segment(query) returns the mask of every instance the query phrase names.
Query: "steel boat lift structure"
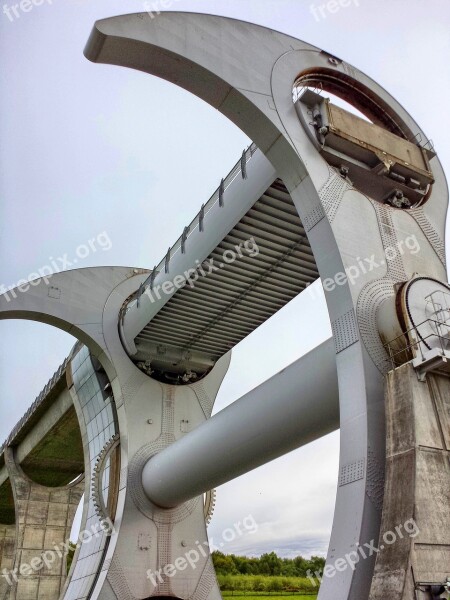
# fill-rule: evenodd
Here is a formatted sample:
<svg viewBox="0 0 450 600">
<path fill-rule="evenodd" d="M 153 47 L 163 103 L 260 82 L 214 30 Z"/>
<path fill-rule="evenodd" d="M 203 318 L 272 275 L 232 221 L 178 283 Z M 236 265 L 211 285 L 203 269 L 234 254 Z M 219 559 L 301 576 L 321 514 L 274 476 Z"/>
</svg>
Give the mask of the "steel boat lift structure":
<svg viewBox="0 0 450 600">
<path fill-rule="evenodd" d="M 84 543 L 77 551 L 69 577 L 54 595 L 30 587 L 24 577 L 5 589 L 3 599 L 21 598 L 20 589 L 28 589 L 29 598 L 132 600 L 164 596 L 189 600 L 221 598 L 210 556 L 205 552 L 196 569 L 168 569 L 192 546 L 207 539 L 206 525 L 212 502 L 211 489 L 340 427 L 340 466 L 334 522 L 319 600 L 434 598 L 450 573 L 449 432 L 450 289 L 446 280 L 444 232 L 449 194 L 442 166 L 425 134 L 399 103 L 371 79 L 346 62 L 314 46 L 260 26 L 216 16 L 171 12 L 152 17 L 145 12 L 97 21 L 84 53 L 90 61 L 134 68 L 173 82 L 218 109 L 254 141 L 168 253 L 151 272 L 126 267 L 83 269 L 53 275 L 48 287 L 42 283 L 10 298 L 0 297 L 0 317 L 37 320 L 63 329 L 80 340 L 64 366 L 65 379 L 78 419 L 83 441 L 85 476 L 83 526 L 96 521 L 109 523 L 95 552 Z M 231 348 L 319 277 L 324 285 L 334 337 L 210 419 L 214 400 L 229 365 Z M 384 551 L 364 558 L 360 549 L 413 518 L 420 532 L 413 538 L 406 536 Z M 16 505 L 25 481 L 12 434 L 2 450 Z M 366 121 L 330 103 L 327 91 L 350 102 L 371 121 Z M 20 544 L 28 525 L 16 518 L 15 565 L 20 567 Z M 96 425 L 98 397 L 107 407 L 102 427 Z M 221 266 L 203 278 L 198 272 L 214 259 Z M 223 262 L 224 255 L 242 248 L 240 260 Z M 348 555 L 356 557 L 351 568 L 338 567 Z M 147 577 L 147 571 L 164 573 L 158 581 Z M 244 252 L 249 239 L 259 253 Z"/>
</svg>

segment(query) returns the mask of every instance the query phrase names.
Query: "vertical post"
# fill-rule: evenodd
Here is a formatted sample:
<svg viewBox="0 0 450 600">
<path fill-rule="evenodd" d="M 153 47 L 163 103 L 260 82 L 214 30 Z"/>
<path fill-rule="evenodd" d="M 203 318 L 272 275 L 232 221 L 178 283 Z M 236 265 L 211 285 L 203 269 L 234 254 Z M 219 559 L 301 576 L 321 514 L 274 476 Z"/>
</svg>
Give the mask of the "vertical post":
<svg viewBox="0 0 450 600">
<path fill-rule="evenodd" d="M 375 545 L 379 550 L 369 600 L 383 600 L 388 599 L 409 600 L 415 597 L 419 600 L 430 599 L 429 593 L 418 591 L 427 589 L 430 583 L 442 584 L 448 575 L 450 547 L 448 532 L 450 528 L 450 468 L 448 458 L 450 447 L 450 380 L 445 376 L 428 373 L 426 382 L 419 382 L 412 366 L 408 363 L 387 374 L 385 398 L 387 436 L 386 459 L 386 481 L 380 538 Z"/>
<path fill-rule="evenodd" d="M 14 566 L 15 552 L 16 528 L 15 524 L 2 524 L 0 527 L 0 573 L 11 572 Z M 2 575 L 0 578 L 0 596 L 1 600 L 8 600 L 9 596 L 10 586 L 6 577 Z"/>
<path fill-rule="evenodd" d="M 79 502 L 84 491 L 84 481 L 78 481 L 66 487 L 52 488 L 35 483 L 28 478 L 17 463 L 13 447 L 5 448 L 5 463 L 10 479 L 14 497 L 16 517 L 16 544 L 14 560 L 8 584 L 10 590 L 8 600 L 58 600 L 66 578 L 66 559 L 72 524 Z"/>
</svg>

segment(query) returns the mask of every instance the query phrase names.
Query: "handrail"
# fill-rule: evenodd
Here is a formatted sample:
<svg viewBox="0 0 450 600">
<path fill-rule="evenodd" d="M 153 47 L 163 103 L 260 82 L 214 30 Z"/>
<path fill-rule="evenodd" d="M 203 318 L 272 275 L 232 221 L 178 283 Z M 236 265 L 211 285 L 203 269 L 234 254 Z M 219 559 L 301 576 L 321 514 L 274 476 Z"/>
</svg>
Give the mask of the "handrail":
<svg viewBox="0 0 450 600">
<path fill-rule="evenodd" d="M 30 418 L 42 405 L 45 400 L 57 384 L 65 374 L 67 367 L 70 362 L 79 351 L 82 346 L 81 342 L 77 342 L 70 352 L 69 355 L 58 368 L 41 391 L 32 404 L 18 422 L 17 422 L 4 442 L 0 447 L 0 457 L 3 453 L 5 448 L 12 444 L 19 434 Z"/>
<path fill-rule="evenodd" d="M 202 207 L 200 211 L 188 226 L 184 228 L 183 233 L 168 251 L 159 264 L 155 266 L 152 272 L 149 276 L 143 283 L 132 298 L 137 297 L 138 300 L 150 284 L 151 287 L 157 273 L 167 266 L 167 257 L 171 258 L 178 251 L 185 247 L 188 238 L 196 226 L 200 226 L 200 217 L 202 222 L 205 216 L 218 201 L 222 205 L 223 199 L 223 195 L 227 189 L 240 174 L 244 177 L 245 174 L 242 169 L 245 157 L 245 165 L 249 162 L 257 150 L 257 146 L 253 142 L 243 153 L 241 157 L 226 177 L 221 182 L 217 189 L 206 203 Z"/>
<path fill-rule="evenodd" d="M 447 335 L 450 335 L 450 325 L 444 322 L 429 318 L 403 332 L 391 340 L 384 344 L 384 348 L 388 351 L 389 357 L 385 361 L 390 361 L 394 369 L 408 361 L 397 362 L 396 357 L 406 354 L 406 358 L 408 358 L 408 353 L 414 348 L 419 348 L 423 362 L 425 359 L 422 348 L 421 343 L 426 343 L 425 340 L 434 339 L 438 339 L 441 347 L 442 356 L 445 356 L 445 350 L 443 341 L 444 339 L 446 343 L 450 341 L 450 337 L 445 336 L 434 332 L 430 333 L 424 337 L 419 331 L 419 327 L 420 327 L 426 324 L 434 323 L 439 333 L 441 327 L 445 327 L 449 330 Z M 410 332 L 416 332 L 418 340 L 410 343 L 400 350 L 394 351 L 393 345 L 402 338 L 408 339 Z"/>
</svg>

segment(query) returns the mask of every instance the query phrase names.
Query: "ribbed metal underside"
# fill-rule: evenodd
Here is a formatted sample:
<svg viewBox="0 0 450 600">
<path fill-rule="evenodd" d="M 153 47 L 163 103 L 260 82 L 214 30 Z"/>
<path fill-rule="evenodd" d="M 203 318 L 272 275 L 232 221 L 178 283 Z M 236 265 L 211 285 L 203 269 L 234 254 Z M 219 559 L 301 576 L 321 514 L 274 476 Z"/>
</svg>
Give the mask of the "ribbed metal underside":
<svg viewBox="0 0 450 600">
<path fill-rule="evenodd" d="M 209 256 L 220 269 L 198 279 L 194 287 L 187 286 L 177 291 L 153 319 L 135 339 L 138 348 L 156 344 L 164 348 L 205 356 L 214 362 L 223 355 L 318 278 L 317 267 L 300 218 L 287 190 L 278 178 Z M 240 243 L 243 255 L 228 265 L 224 261 L 224 252 L 229 249 L 235 252 Z M 250 256 L 244 245 L 250 238 L 254 239 L 259 253 L 255 256 Z M 252 244 L 248 244 L 249 249 L 253 248 Z"/>
</svg>

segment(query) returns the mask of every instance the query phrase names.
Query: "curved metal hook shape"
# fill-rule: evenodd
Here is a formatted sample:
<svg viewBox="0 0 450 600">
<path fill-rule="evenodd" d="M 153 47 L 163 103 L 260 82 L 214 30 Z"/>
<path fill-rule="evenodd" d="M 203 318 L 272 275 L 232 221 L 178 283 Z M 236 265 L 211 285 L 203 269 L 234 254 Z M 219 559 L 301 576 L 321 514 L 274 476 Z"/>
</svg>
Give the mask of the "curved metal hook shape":
<svg viewBox="0 0 450 600">
<path fill-rule="evenodd" d="M 361 91 L 362 102 L 375 97 L 387 120 L 394 119 L 397 132 L 411 140 L 421 132 L 417 124 L 393 98 L 371 79 L 350 65 L 304 42 L 256 25 L 216 16 L 170 12 L 152 18 L 145 13 L 109 18 L 96 23 L 85 51 L 91 61 L 130 67 L 165 79 L 193 93 L 217 109 L 245 132 L 267 156 L 288 188 L 306 229 L 322 280 L 334 277 L 359 258 L 373 256 L 381 260 L 385 250 L 396 238 L 396 232 L 403 231 L 422 237 L 423 253 L 421 257 L 401 257 L 394 267 L 386 264 L 381 273 L 364 273 L 353 286 L 347 281 L 326 295 L 336 345 L 340 398 L 341 431 L 340 476 L 333 528 L 327 561 L 335 575 L 322 581 L 319 600 L 344 599 L 360 600 L 368 597 L 375 557 L 360 561 L 356 569 L 333 570 L 333 562 L 356 550 L 357 546 L 378 539 L 383 495 L 383 468 L 385 457 L 383 370 L 380 365 L 380 345 L 375 320 L 377 301 L 394 294 L 394 283 L 408 279 L 415 271 L 431 272 L 446 280 L 445 271 L 435 246 L 443 241 L 448 192 L 443 172 L 437 157 L 431 161 L 436 182 L 430 199 L 420 211 L 396 211 L 377 204 L 353 188 L 345 189 L 332 217 L 327 210 L 335 200 L 329 186 L 337 177 L 314 148 L 301 126 L 292 101 L 292 88 L 299 74 L 319 69 L 335 75 Z"/>
<path fill-rule="evenodd" d="M 101 361 L 111 380 L 115 379 L 116 375 L 104 331 L 105 307 L 111 295 L 120 284 L 140 274 L 141 280 L 144 276 L 141 270 L 123 267 L 96 267 L 78 269 L 54 274 L 46 278 L 37 279 L 0 295 L 0 320 L 11 319 L 30 320 L 47 324 L 58 328 L 74 336 L 89 348 L 90 352 Z M 113 316 L 117 321 L 117 313 Z"/>
</svg>

